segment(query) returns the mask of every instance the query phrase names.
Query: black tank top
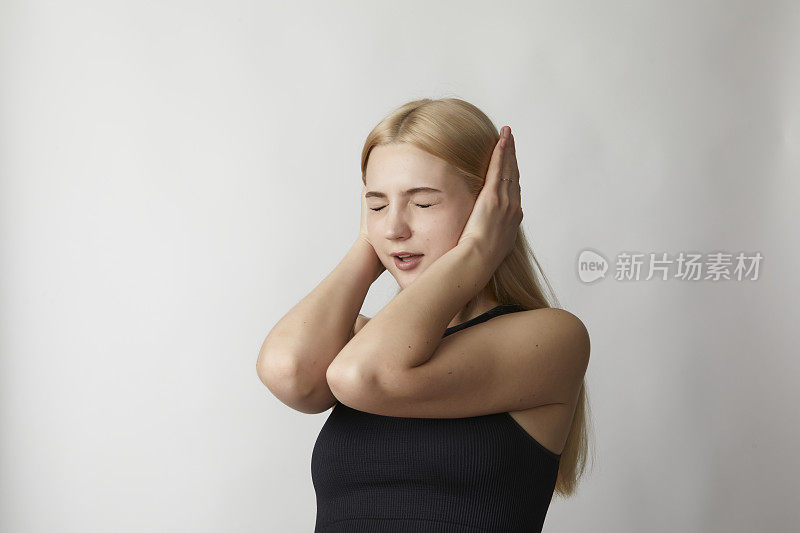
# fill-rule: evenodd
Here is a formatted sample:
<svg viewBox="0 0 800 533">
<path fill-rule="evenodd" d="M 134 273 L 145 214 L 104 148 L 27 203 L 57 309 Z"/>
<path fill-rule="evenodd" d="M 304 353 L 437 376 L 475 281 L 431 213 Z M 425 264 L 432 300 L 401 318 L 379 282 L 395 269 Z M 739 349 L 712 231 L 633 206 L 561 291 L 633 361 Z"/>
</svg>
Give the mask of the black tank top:
<svg viewBox="0 0 800 533">
<path fill-rule="evenodd" d="M 508 533 L 541 531 L 554 489 L 561 455 L 550 451 L 536 440 L 507 413 L 461 418 L 415 418 L 384 416 L 363 412 L 337 402 L 318 435 L 312 453 L 311 470 L 317 503 L 315 533 L 473 532 L 484 531 Z M 446 329 L 443 337 L 503 314 L 526 310 L 518 304 L 498 306 L 461 324 Z"/>
</svg>

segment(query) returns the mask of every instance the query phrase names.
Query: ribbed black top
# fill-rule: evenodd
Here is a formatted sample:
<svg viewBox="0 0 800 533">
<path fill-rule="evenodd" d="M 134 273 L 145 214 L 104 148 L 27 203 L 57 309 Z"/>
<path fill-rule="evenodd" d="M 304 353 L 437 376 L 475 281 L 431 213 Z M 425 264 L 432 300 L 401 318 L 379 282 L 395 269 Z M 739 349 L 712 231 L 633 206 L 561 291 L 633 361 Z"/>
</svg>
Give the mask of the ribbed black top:
<svg viewBox="0 0 800 533">
<path fill-rule="evenodd" d="M 312 454 L 311 471 L 317 502 L 315 533 L 401 532 L 428 533 L 492 531 L 507 533 L 540 531 L 554 491 L 560 457 L 540 444 L 507 413 L 461 418 L 416 418 L 384 416 L 363 412 L 337 402 L 318 435 Z M 443 337 L 503 314 L 526 309 L 513 304 L 498 306 L 461 324 L 446 329 Z"/>
</svg>

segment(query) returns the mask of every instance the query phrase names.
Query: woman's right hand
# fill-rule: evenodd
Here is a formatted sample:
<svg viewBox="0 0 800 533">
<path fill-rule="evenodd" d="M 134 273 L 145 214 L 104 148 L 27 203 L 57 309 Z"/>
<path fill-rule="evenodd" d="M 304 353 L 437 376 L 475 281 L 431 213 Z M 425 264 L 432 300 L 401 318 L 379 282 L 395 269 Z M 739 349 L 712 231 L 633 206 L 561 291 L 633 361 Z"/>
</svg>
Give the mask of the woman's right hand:
<svg viewBox="0 0 800 533">
<path fill-rule="evenodd" d="M 365 196 L 366 186 L 364 185 L 361 191 L 361 217 L 359 238 L 364 237 L 369 243 L 368 237 L 366 215 L 367 217 L 367 208 Z"/>
<path fill-rule="evenodd" d="M 369 244 L 369 248 L 372 252 L 374 257 L 376 271 L 375 276 L 375 280 L 383 272 L 387 269 L 386 268 L 378 257 L 368 237 L 367 224 L 367 207 L 365 195 L 366 190 L 366 186 L 363 186 L 361 192 L 361 216 L 360 229 L 358 239 L 362 239 Z"/>
</svg>

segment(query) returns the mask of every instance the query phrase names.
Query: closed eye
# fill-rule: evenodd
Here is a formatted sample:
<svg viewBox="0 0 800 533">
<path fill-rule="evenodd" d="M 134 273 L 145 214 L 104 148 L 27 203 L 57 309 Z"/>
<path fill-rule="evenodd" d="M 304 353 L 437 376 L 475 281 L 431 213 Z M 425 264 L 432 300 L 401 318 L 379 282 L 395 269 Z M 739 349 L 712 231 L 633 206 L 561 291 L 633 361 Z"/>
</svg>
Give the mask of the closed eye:
<svg viewBox="0 0 800 533">
<path fill-rule="evenodd" d="M 421 208 L 426 208 L 431 206 L 435 204 L 414 204 Z M 369 208 L 374 211 L 378 211 L 382 210 L 385 206 L 383 206 L 379 208 Z"/>
</svg>

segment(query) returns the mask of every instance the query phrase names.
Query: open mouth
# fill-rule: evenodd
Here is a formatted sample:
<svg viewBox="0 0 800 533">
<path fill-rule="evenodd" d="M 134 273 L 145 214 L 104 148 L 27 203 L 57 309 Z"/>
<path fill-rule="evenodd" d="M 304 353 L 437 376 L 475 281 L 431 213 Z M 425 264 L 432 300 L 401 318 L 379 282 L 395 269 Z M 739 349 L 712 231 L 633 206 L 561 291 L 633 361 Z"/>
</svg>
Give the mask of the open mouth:
<svg viewBox="0 0 800 533">
<path fill-rule="evenodd" d="M 394 256 L 395 266 L 400 270 L 409 270 L 415 268 L 421 261 L 424 254 L 415 255 L 409 256 L 405 258 L 401 258 L 398 256 Z"/>
</svg>

